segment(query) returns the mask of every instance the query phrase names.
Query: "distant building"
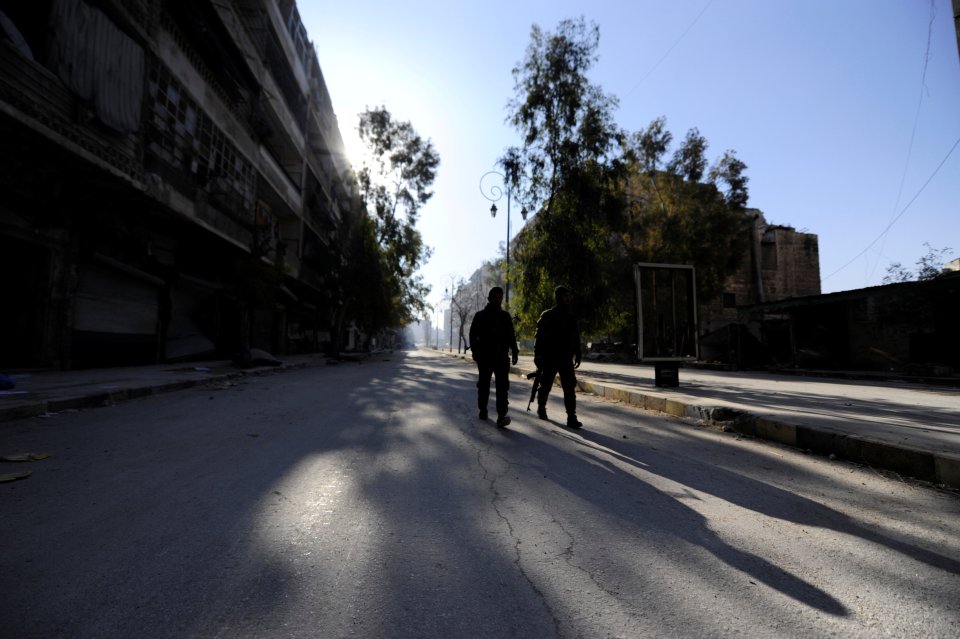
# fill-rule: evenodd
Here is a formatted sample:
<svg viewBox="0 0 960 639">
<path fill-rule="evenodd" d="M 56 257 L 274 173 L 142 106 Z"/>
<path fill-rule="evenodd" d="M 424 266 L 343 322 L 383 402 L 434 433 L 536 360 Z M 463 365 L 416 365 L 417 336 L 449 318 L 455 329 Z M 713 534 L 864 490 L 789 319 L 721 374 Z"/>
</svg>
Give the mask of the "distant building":
<svg viewBox="0 0 960 639">
<path fill-rule="evenodd" d="M 700 309 L 701 359 L 729 362 L 740 358 L 739 351 L 749 344 L 759 340 L 760 336 L 743 322 L 740 307 L 821 294 L 818 239 L 817 235 L 798 231 L 788 226 L 768 224 L 761 211 L 750 209 L 745 212 L 749 217 L 750 251 L 744 254 L 738 271 L 727 278 L 722 295 Z"/>
<path fill-rule="evenodd" d="M 65 368 L 165 361 L 201 356 L 230 356 L 247 345 L 279 353 L 316 351 L 330 346 L 351 323 L 339 314 L 341 293 L 332 274 L 339 264 L 335 231 L 360 208 L 357 190 L 318 60 L 292 0 L 199 0 L 191 3 L 156 0 L 37 0 L 3 4 L 0 16 L 0 222 L 0 366 Z"/>
<path fill-rule="evenodd" d="M 930 280 L 907 282 L 761 304 L 741 309 L 742 320 L 758 329 L 763 346 L 762 358 L 748 363 L 807 369 L 881 371 L 928 377 L 948 377 L 960 371 L 960 278 L 960 272 L 948 271 Z"/>
<path fill-rule="evenodd" d="M 953 376 L 960 366 L 960 260 L 949 262 L 939 276 L 926 281 L 907 282 L 821 295 L 817 236 L 780 225 L 768 225 L 759 211 L 752 211 L 751 250 L 736 273 L 727 280 L 723 298 L 701 309 L 701 359 L 735 367 L 755 368 L 762 367 L 896 372 L 900 374 L 936 377 Z"/>
</svg>

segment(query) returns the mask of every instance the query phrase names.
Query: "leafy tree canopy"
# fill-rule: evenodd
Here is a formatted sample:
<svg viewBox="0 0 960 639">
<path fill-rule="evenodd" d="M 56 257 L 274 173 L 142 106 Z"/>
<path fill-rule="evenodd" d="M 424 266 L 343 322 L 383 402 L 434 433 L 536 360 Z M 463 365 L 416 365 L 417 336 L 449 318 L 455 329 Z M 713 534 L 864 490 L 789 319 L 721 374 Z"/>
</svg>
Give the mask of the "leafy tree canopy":
<svg viewBox="0 0 960 639">
<path fill-rule="evenodd" d="M 555 33 L 544 32 L 537 24 L 532 27 L 530 42 L 524 60 L 513 69 L 515 98 L 508 104 L 508 120 L 522 135 L 524 148 L 512 156 L 526 164 L 528 199 L 547 203 L 545 208 L 550 209 L 555 195 L 583 164 L 604 157 L 614 148 L 618 132 L 613 122 L 613 111 L 617 105 L 617 99 L 589 81 L 587 73 L 598 59 L 599 29 L 595 23 L 588 24 L 582 19 L 561 21 Z"/>
<path fill-rule="evenodd" d="M 517 283 L 519 304 L 514 304 L 522 330 L 530 330 L 542 310 L 553 303 L 553 288 L 561 282 L 576 289 L 580 303 L 597 312 L 581 317 L 586 327 L 601 323 L 607 305 L 600 303 L 605 295 L 609 256 L 605 240 L 608 223 L 619 214 L 619 197 L 609 188 L 620 165 L 617 159 L 621 134 L 612 120 L 617 99 L 589 81 L 588 72 L 598 59 L 599 27 L 582 19 L 562 21 L 553 34 L 534 25 L 525 58 L 513 70 L 516 97 L 508 104 L 509 120 L 522 134 L 523 146 L 519 149 L 509 149 L 500 162 L 525 202 L 536 206 L 538 215 L 516 241 L 517 259 L 508 276 Z"/>
<path fill-rule="evenodd" d="M 625 225 L 620 236 L 625 255 L 630 263 L 643 262 L 691 264 L 696 269 L 699 300 L 704 304 L 721 293 L 724 281 L 736 269 L 748 247 L 744 206 L 748 200 L 746 166 L 729 150 L 708 170 L 705 154 L 709 144 L 697 129 L 692 129 L 667 160 L 673 138 L 666 128 L 666 119 L 661 117 L 654 121 L 645 130 L 631 136 L 627 154 L 629 166 L 624 186 L 628 209 Z"/>
<path fill-rule="evenodd" d="M 369 262 L 364 268 L 376 268 L 382 280 L 354 279 L 354 284 L 361 282 L 368 288 L 365 295 L 377 297 L 363 304 L 368 313 L 377 309 L 377 314 L 368 317 L 367 322 L 372 329 L 403 325 L 427 313 L 425 298 L 430 289 L 416 272 L 431 254 L 416 226 L 421 209 L 433 195 L 432 189 L 440 159 L 430 140 L 424 140 L 409 122 L 398 122 L 385 107 L 367 110 L 361 114 L 358 130 L 360 137 L 371 153 L 372 161 L 362 166 L 358 173 L 361 196 L 365 204 L 368 221 L 358 227 L 361 236 L 354 248 Z"/>
<path fill-rule="evenodd" d="M 924 242 L 927 252 L 917 260 L 915 270 L 911 270 L 905 267 L 900 262 L 891 263 L 887 268 L 886 274 L 882 281 L 883 284 L 887 284 L 911 281 L 923 281 L 935 278 L 942 272 L 950 253 L 953 249 L 946 247 L 939 249 L 933 248 L 929 242 Z"/>
<path fill-rule="evenodd" d="M 746 165 L 729 150 L 710 168 L 706 160 L 707 140 L 693 128 L 675 150 L 664 117 L 653 121 L 645 130 L 630 134 L 618 129 L 613 116 L 618 100 L 590 82 L 588 72 L 598 59 L 599 29 L 581 19 L 563 21 L 552 34 L 534 25 L 525 58 L 513 70 L 516 96 L 508 103 L 508 121 L 520 131 L 524 146 L 507 150 L 500 164 L 512 168 L 518 192 L 538 213 L 519 235 L 509 278 L 517 283 L 519 327 L 529 332 L 542 310 L 553 303 L 553 288 L 562 282 L 575 290 L 578 314 L 586 335 L 618 334 L 632 330 L 634 311 L 632 265 L 638 261 L 694 264 L 702 303 L 719 293 L 724 280 L 735 269 L 747 246 L 744 209 L 748 199 Z"/>
</svg>

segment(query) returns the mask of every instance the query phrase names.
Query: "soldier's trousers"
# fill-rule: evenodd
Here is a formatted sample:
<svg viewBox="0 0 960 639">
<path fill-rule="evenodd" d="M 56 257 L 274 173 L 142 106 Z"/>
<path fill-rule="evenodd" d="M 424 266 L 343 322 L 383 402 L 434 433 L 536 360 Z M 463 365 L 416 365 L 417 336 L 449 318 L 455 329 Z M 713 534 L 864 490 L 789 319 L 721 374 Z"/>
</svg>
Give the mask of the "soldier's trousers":
<svg viewBox="0 0 960 639">
<path fill-rule="evenodd" d="M 486 412 L 489 399 L 491 376 L 495 377 L 496 411 L 498 416 L 507 415 L 508 405 L 509 379 L 510 359 L 505 356 L 498 359 L 477 361 L 479 377 L 477 384 L 478 392 L 478 407 L 481 412 Z"/>
<path fill-rule="evenodd" d="M 558 366 L 548 364 L 541 370 L 540 383 L 537 400 L 539 408 L 545 408 L 547 400 L 555 378 L 559 374 L 567 416 L 572 417 L 576 415 L 576 378 L 572 363 Z"/>
</svg>

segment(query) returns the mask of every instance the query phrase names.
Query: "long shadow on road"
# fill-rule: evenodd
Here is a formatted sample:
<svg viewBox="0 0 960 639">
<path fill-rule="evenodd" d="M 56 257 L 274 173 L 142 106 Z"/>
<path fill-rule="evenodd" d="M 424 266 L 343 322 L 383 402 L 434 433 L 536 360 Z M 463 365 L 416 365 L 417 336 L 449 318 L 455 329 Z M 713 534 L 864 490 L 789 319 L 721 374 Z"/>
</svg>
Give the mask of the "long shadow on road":
<svg viewBox="0 0 960 639">
<path fill-rule="evenodd" d="M 522 448 L 525 454 L 539 460 L 545 468 L 554 469 L 546 476 L 575 496 L 592 504 L 606 515 L 622 519 L 625 526 L 635 531 L 637 537 L 674 538 L 705 549 L 719 560 L 801 603 L 831 615 L 846 616 L 849 612 L 839 601 L 821 589 L 754 554 L 728 544 L 709 527 L 706 518 L 681 502 L 676 496 L 667 494 L 602 458 L 600 464 L 568 451 L 559 442 L 566 441 L 576 447 L 584 444 L 578 438 L 603 440 L 604 455 L 617 450 L 619 443 L 587 431 L 578 430 L 575 435 L 561 427 L 557 427 L 558 439 L 546 441 L 512 430 L 507 437 L 511 444 Z M 647 469 L 648 457 L 636 462 L 639 467 Z M 617 455 L 623 460 L 627 455 Z"/>
<path fill-rule="evenodd" d="M 843 530 L 957 573 L 956 561 L 866 529 L 837 511 L 718 468 L 720 481 L 712 485 L 661 453 L 589 431 L 542 439 L 517 430 L 478 429 L 475 412 L 475 374 L 459 360 L 431 358 L 428 366 L 398 353 L 392 363 L 370 362 L 280 375 L 220 390 L 205 389 L 66 416 L 61 423 L 33 421 L 8 434 L 6 444 L 57 453 L 46 470 L 7 492 L 0 532 L 0 584 L 7 595 L 0 605 L 0 627 L 16 628 L 20 636 L 178 636 L 201 635 L 268 636 L 292 631 L 284 625 L 298 611 L 302 620 L 326 624 L 318 634 L 397 635 L 396 628 L 430 629 L 434 636 L 555 636 L 565 606 L 577 607 L 522 570 L 516 543 L 488 513 L 500 498 L 488 483 L 476 481 L 478 458 L 492 450 L 507 459 L 534 460 L 546 470 L 543 489 L 559 487 L 641 534 L 682 540 L 808 607 L 840 617 L 849 611 L 830 594 L 765 559 L 721 540 L 700 513 L 620 467 L 624 462 L 770 516 Z M 321 504 L 341 489 L 348 494 L 336 507 Z M 643 506 L 623 501 L 623 494 L 633 494 Z M 576 513 L 558 512 L 560 518 L 575 519 Z"/>
<path fill-rule="evenodd" d="M 861 524 L 850 516 L 805 497 L 714 465 L 709 476 L 696 470 L 687 462 L 663 451 L 654 452 L 649 451 L 634 459 L 623 454 L 622 459 L 642 469 L 758 513 L 794 523 L 825 528 L 859 537 L 863 540 L 881 545 L 935 568 L 960 576 L 960 562 L 928 549 L 880 533 Z M 584 440 L 612 450 L 623 446 L 622 442 L 597 432 L 584 431 L 580 434 Z"/>
</svg>

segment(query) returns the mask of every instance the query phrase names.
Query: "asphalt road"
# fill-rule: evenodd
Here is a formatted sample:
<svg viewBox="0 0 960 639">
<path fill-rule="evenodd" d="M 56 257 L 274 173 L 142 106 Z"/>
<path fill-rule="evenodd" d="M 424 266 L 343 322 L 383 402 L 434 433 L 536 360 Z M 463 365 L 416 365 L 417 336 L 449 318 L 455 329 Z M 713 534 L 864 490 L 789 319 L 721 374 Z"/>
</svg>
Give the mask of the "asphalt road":
<svg viewBox="0 0 960 639">
<path fill-rule="evenodd" d="M 955 637 L 960 635 L 960 539 L 956 534 L 960 504 L 956 495 L 890 479 L 862 466 L 829 460 L 584 395 L 580 400 L 584 431 L 564 428 L 560 397 L 551 397 L 551 423 L 524 412 L 526 384 L 514 383 L 513 422 L 505 431 L 477 419 L 473 370 L 458 360 L 421 351 L 353 364 L 308 368 L 8 424 L 0 433 L 0 455 L 33 452 L 52 456 L 29 464 L 32 476 L 0 487 L 0 634 L 21 637 L 825 637 Z"/>
</svg>

